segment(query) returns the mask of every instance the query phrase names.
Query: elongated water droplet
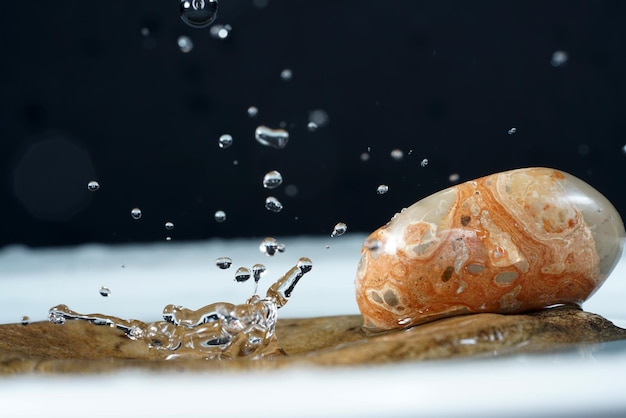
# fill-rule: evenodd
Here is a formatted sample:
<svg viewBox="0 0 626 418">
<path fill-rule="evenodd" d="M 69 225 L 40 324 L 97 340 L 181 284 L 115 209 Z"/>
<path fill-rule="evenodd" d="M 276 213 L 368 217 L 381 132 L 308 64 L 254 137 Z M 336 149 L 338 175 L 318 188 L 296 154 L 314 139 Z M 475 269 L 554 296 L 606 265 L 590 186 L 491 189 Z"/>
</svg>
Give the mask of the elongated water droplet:
<svg viewBox="0 0 626 418">
<path fill-rule="evenodd" d="M 218 146 L 223 149 L 230 147 L 233 143 L 233 139 L 231 135 L 229 134 L 224 134 L 219 137 Z"/>
<path fill-rule="evenodd" d="M 515 134 L 517 130 L 517 128 L 513 127 L 508 130 L 508 134 L 511 135 Z"/>
<path fill-rule="evenodd" d="M 104 297 L 108 297 L 111 293 L 110 289 L 104 286 L 102 286 L 99 290 L 100 295 Z"/>
<path fill-rule="evenodd" d="M 220 257 L 215 260 L 215 262 L 216 266 L 223 270 L 230 268 L 232 264 L 232 259 L 229 257 Z"/>
<path fill-rule="evenodd" d="M 254 279 L 255 282 L 258 283 L 262 276 L 266 273 L 266 269 L 265 265 L 261 264 L 254 264 L 252 268 L 252 272 Z"/>
<path fill-rule="evenodd" d="M 183 53 L 189 53 L 193 48 L 193 41 L 187 36 L 180 36 L 177 40 L 177 42 L 178 46 Z"/>
<path fill-rule="evenodd" d="M 133 208 L 132 210 L 131 208 L 131 217 L 136 220 L 140 219 L 142 217 L 142 213 L 141 209 L 137 208 Z"/>
<path fill-rule="evenodd" d="M 275 170 L 269 171 L 271 172 L 266 173 L 263 180 L 263 184 L 264 188 L 269 189 L 273 189 L 281 185 L 283 180 L 281 173 Z"/>
<path fill-rule="evenodd" d="M 377 190 L 377 194 L 381 195 L 387 193 L 389 189 L 390 188 L 386 185 L 382 184 L 378 186 Z"/>
<path fill-rule="evenodd" d="M 235 274 L 235 281 L 238 282 L 244 282 L 251 278 L 251 272 L 249 268 L 243 267 L 239 267 Z"/>
<path fill-rule="evenodd" d="M 219 210 L 215 212 L 214 217 L 215 221 L 219 223 L 224 222 L 226 219 L 226 214 L 224 211 L 220 210 Z"/>
<path fill-rule="evenodd" d="M 276 198 L 272 196 L 270 196 L 266 198 L 265 204 L 265 208 L 270 211 L 277 213 L 281 211 L 283 207 L 282 203 Z"/>
<path fill-rule="evenodd" d="M 94 180 L 93 180 L 88 183 L 87 187 L 89 191 L 94 192 L 98 190 L 99 190 L 100 186 L 98 182 Z"/>
<path fill-rule="evenodd" d="M 214 21 L 217 16 L 218 6 L 217 0 L 181 0 L 180 5 L 180 9 L 181 19 L 188 25 L 195 28 L 201 28 L 209 26 Z"/>
<path fill-rule="evenodd" d="M 172 230 L 174 228 L 174 224 L 173 223 L 168 221 L 168 222 L 164 223 L 166 224 L 164 225 L 166 230 Z"/>
<path fill-rule="evenodd" d="M 335 225 L 333 230 L 330 236 L 335 237 L 343 235 L 347 230 L 347 226 L 344 222 L 340 222 Z"/>
<path fill-rule="evenodd" d="M 255 131 L 255 137 L 258 142 L 263 145 L 272 147 L 276 149 L 283 149 L 287 145 L 289 138 L 289 134 L 286 130 L 282 129 L 272 129 L 266 126 L 258 126 Z"/>
</svg>

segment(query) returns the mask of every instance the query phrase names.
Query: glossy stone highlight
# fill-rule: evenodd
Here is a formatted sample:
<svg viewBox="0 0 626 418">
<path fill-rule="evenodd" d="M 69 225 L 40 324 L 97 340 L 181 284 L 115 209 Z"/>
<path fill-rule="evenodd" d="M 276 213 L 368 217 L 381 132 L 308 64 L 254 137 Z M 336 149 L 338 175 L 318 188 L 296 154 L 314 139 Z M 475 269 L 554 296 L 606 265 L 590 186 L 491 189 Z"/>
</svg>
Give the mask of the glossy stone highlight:
<svg viewBox="0 0 626 418">
<path fill-rule="evenodd" d="M 365 322 L 364 329 L 372 331 L 403 328 L 449 316 L 481 312 L 502 313 L 521 313 L 560 304 L 580 305 L 600 287 L 619 260 L 624 245 L 624 226 L 618 213 L 609 201 L 591 186 L 569 174 L 549 168 L 527 168 L 498 173 L 451 187 L 423 199 L 395 215 L 390 222 L 370 235 L 364 244 L 356 278 L 356 298 Z"/>
</svg>

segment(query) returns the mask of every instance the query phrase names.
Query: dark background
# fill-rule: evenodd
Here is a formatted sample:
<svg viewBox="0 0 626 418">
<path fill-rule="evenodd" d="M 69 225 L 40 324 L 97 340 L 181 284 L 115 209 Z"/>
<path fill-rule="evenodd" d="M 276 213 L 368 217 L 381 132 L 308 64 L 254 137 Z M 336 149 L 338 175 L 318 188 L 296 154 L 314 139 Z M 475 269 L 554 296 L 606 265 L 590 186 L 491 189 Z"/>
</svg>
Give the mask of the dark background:
<svg viewBox="0 0 626 418">
<path fill-rule="evenodd" d="M 220 0 L 217 24 L 230 24 L 233 30 L 225 41 L 210 36 L 210 29 L 192 29 L 179 20 L 179 0 L 35 1 L 3 2 L 0 25 L 0 246 L 17 243 L 32 246 L 71 245 L 89 242 L 121 243 L 171 239 L 177 240 L 278 235 L 329 234 L 337 221 L 345 221 L 350 231 L 370 231 L 385 223 L 397 210 L 450 184 L 449 175 L 458 172 L 461 181 L 504 170 L 526 166 L 549 166 L 568 171 L 595 186 L 625 214 L 626 145 L 626 2 L 616 1 L 330 1 L 272 0 L 262 9 L 251 0 Z M 290 142 L 282 151 L 262 146 L 253 139 L 256 125 L 278 126 L 284 120 L 290 133 Z M 313 132 L 307 131 L 308 112 L 322 108 L 329 116 L 329 124 Z M 284 185 L 269 192 L 260 185 L 265 172 L 275 169 L 283 173 Z M 263 200 L 272 193 L 285 205 L 281 213 L 267 212 Z M 186 55 L 176 46 L 179 35 L 191 36 L 195 47 Z M 565 66 L 551 66 L 551 55 L 559 49 L 569 54 Z M 217 140 L 223 132 L 233 135 L 234 146 L 220 150 Z M 218 208 L 227 212 L 227 222 L 216 223 L 212 215 Z M 404 160 L 395 162 L 389 155 L 393 148 L 404 150 Z M 142 208 L 143 218 L 134 221 L 129 214 L 133 207 Z M 101 189 L 90 193 L 85 185 L 95 178 Z M 279 77 L 285 67 L 294 72 L 288 83 Z M 257 118 L 249 118 L 246 110 L 253 105 L 260 109 Z M 379 196 L 375 189 L 382 183 L 389 185 L 389 193 Z M 297 195 L 286 195 L 287 185 L 297 186 Z M 176 224 L 171 232 L 163 227 L 167 220 Z M 369 162 L 359 157 L 369 149 Z"/>
</svg>

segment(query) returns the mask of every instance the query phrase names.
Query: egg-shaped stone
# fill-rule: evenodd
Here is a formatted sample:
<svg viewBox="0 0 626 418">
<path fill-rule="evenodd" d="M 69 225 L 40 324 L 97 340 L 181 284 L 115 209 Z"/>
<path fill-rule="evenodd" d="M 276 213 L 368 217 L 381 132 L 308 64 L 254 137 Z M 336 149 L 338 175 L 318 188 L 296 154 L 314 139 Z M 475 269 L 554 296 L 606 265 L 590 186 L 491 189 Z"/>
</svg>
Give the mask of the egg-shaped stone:
<svg viewBox="0 0 626 418">
<path fill-rule="evenodd" d="M 356 280 L 356 296 L 366 330 L 375 331 L 403 328 L 449 316 L 474 313 L 522 313 L 561 304 L 580 305 L 600 287 L 618 262 L 624 245 L 624 225 L 616 209 L 602 194 L 580 179 L 558 170 L 547 168 L 526 168 L 497 173 L 448 188 L 425 198 L 396 214 L 389 223 L 372 233 L 364 243 Z"/>
</svg>

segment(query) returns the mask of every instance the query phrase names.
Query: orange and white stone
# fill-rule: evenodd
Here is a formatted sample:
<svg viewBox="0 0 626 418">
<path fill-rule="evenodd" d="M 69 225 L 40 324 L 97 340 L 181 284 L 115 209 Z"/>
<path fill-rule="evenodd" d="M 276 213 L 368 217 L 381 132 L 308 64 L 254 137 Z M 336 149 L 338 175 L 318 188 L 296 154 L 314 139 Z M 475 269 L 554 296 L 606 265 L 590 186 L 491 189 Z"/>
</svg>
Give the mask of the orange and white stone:
<svg viewBox="0 0 626 418">
<path fill-rule="evenodd" d="M 357 302 L 363 316 L 365 329 L 374 331 L 408 327 L 448 316 L 481 312 L 504 313 L 521 313 L 560 304 L 580 305 L 601 286 L 618 261 L 624 245 L 624 226 L 618 213 L 611 203 L 594 188 L 574 176 L 550 168 L 527 168 L 498 173 L 451 187 L 423 199 L 395 215 L 388 224 L 373 232 L 364 244 L 356 278 L 356 292 Z"/>
</svg>

